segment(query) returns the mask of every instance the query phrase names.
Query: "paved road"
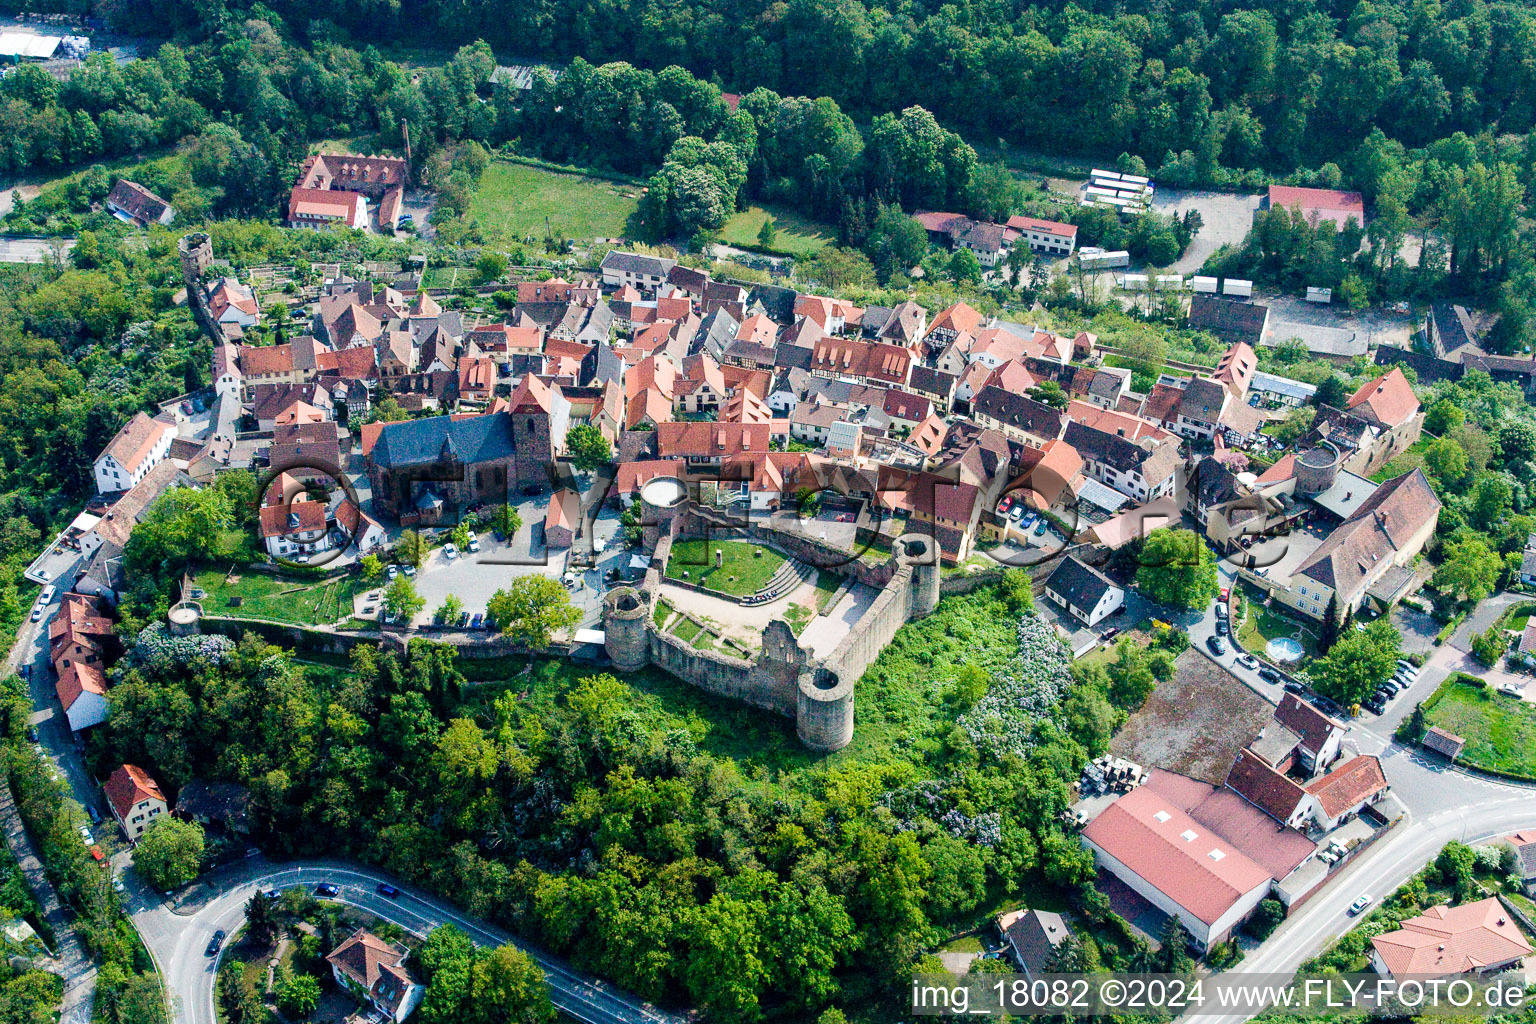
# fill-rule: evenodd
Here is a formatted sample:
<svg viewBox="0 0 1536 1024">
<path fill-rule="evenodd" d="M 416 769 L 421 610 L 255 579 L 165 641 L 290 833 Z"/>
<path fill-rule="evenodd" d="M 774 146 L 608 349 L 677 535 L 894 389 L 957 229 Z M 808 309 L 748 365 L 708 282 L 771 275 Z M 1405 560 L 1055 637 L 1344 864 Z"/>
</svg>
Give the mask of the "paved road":
<svg viewBox="0 0 1536 1024">
<path fill-rule="evenodd" d="M 513 941 L 507 933 L 461 915 L 441 901 L 408 889 L 393 901 L 378 895 L 374 887 L 386 876 L 314 861 L 277 867 L 258 862 L 241 870 L 241 879 L 225 887 L 219 895 L 189 915 L 177 914 L 155 894 L 132 884 L 133 922 L 162 970 L 178 1024 L 214 1024 L 214 983 L 219 958 L 204 957 L 205 946 L 216 929 L 232 935 L 244 920 L 244 905 L 257 890 L 313 886 L 325 880 L 340 887 L 339 900 L 421 935 L 444 923 L 454 923 L 480 945 L 498 945 Z M 682 1024 L 682 1018 L 660 1011 L 605 983 L 573 971 L 561 961 L 530 949 L 526 950 L 545 971 L 554 1005 L 563 1013 L 587 1024 Z"/>
<path fill-rule="evenodd" d="M 1448 644 L 1433 651 L 1409 690 L 1399 694 L 1380 717 L 1367 713 L 1348 722 L 1347 749 L 1378 756 L 1393 793 L 1409 812 L 1393 831 L 1327 883 L 1324 889 L 1283 924 L 1270 939 L 1227 973 L 1240 975 L 1289 974 L 1355 924 L 1346 909 L 1361 893 L 1382 899 L 1430 861 L 1449 840 L 1477 843 L 1521 829 L 1536 828 L 1536 788 L 1489 778 L 1450 765 L 1437 757 L 1397 742 L 1391 737 L 1400 722 L 1452 672 L 1463 669 L 1467 655 Z M 1237 1024 L 1244 1016 L 1202 1017 Z"/>
<path fill-rule="evenodd" d="M 55 932 L 59 957 L 55 964 L 48 966 L 64 979 L 64 992 L 60 1015 L 60 1024 L 86 1024 L 92 1019 L 97 968 L 72 931 L 69 920 L 26 832 L 8 786 L 0 785 L 0 823 L 45 916 Z M 73 753 L 73 737 L 58 707 L 47 664 L 47 628 L 58 605 L 57 598 L 40 622 L 23 624 L 5 665 L 10 672 L 29 664 L 29 687 L 34 709 L 30 722 L 38 729 L 39 741 L 50 761 L 65 771 L 77 796 L 93 797 L 95 790 Z M 74 579 L 74 568 L 58 582 L 60 594 L 67 590 Z"/>
<path fill-rule="evenodd" d="M 43 263 L 52 261 L 56 251 L 62 256 L 67 254 L 75 244 L 75 239 L 30 239 L 0 238 L 0 263 Z"/>
</svg>

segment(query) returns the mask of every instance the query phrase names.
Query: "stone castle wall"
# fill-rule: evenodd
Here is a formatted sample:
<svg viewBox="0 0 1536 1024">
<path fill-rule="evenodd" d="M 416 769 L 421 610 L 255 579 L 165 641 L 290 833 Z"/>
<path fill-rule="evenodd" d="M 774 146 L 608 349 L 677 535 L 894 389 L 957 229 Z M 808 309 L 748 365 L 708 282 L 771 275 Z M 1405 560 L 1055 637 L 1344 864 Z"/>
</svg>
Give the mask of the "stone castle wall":
<svg viewBox="0 0 1536 1024">
<path fill-rule="evenodd" d="M 845 576 L 879 581 L 880 594 L 832 652 L 818 662 L 801 647 L 786 623 L 776 620 L 764 631 L 762 650 L 753 664 L 695 648 L 658 630 L 652 615 L 673 541 L 689 526 L 719 528 L 712 520 L 681 516 L 671 519 L 657 536 L 651 565 L 640 588 L 618 588 L 605 601 L 603 619 L 608 657 L 620 671 L 634 671 L 646 664 L 653 664 L 703 690 L 795 718 L 799 739 L 812 750 L 835 751 L 851 742 L 854 726 L 854 690 L 859 679 L 903 624 L 931 613 L 938 603 L 941 587 L 938 550 L 931 538 L 912 535 L 901 538 L 890 561 L 873 567 L 857 561 L 845 562 Z M 753 526 L 743 532 L 794 556 L 824 557 L 828 549 L 808 540 Z M 801 560 L 838 570 L 808 557 Z"/>
</svg>

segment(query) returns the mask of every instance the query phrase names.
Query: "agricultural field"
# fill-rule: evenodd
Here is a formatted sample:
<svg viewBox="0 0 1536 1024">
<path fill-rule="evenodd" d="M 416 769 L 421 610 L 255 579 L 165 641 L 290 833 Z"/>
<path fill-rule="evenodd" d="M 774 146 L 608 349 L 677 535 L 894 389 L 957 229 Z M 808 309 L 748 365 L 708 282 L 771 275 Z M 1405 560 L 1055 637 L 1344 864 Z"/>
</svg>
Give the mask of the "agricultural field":
<svg viewBox="0 0 1536 1024">
<path fill-rule="evenodd" d="M 576 174 L 553 171 L 520 163 L 497 161 L 486 168 L 467 215 L 489 233 L 503 233 L 514 238 L 543 237 L 548 233 L 585 241 L 597 238 L 624 237 L 633 234 L 631 220 L 636 216 L 642 186 Z"/>
</svg>

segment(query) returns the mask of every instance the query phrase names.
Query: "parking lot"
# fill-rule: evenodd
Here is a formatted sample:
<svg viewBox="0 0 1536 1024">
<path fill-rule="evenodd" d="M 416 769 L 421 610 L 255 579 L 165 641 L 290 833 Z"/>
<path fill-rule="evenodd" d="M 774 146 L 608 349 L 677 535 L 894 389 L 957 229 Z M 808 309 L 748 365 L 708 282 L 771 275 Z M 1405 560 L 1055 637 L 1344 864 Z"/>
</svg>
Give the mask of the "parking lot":
<svg viewBox="0 0 1536 1024">
<path fill-rule="evenodd" d="M 1174 273 L 1189 274 L 1198 270 L 1210 255 L 1223 245 L 1239 246 L 1250 231 L 1254 212 L 1259 208 L 1260 196 L 1256 194 L 1246 195 L 1200 191 L 1187 191 L 1159 188 L 1153 197 L 1153 209 L 1157 212 L 1181 217 L 1190 209 L 1199 210 L 1203 225 L 1186 252 L 1168 269 Z"/>
<path fill-rule="evenodd" d="M 549 550 L 544 542 L 544 520 L 548 496 L 523 500 L 517 507 L 525 525 L 511 541 L 497 541 L 488 530 L 480 532 L 480 550 L 449 559 L 443 548 L 434 548 L 414 579 L 417 592 L 427 603 L 412 624 L 430 625 L 433 614 L 450 593 L 457 597 L 468 614 L 484 613 L 489 599 L 519 576 L 535 574 L 562 580 L 571 567 L 571 549 Z M 621 543 L 621 526 L 617 512 L 605 507 L 592 522 L 593 546 L 602 545 L 594 566 L 575 570 L 572 601 L 584 613 L 579 628 L 595 627 L 600 621 L 604 574 L 611 569 L 626 570 L 635 552 Z"/>
</svg>

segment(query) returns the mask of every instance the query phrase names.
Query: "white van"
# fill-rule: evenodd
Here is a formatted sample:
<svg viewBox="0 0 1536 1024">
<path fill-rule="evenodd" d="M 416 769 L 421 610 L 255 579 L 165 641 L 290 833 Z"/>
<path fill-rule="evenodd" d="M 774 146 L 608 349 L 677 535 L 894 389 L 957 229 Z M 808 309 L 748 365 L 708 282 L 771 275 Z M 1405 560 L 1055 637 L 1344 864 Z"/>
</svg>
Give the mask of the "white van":
<svg viewBox="0 0 1536 1024">
<path fill-rule="evenodd" d="M 37 600 L 37 606 L 42 607 L 52 603 L 57 594 L 57 586 L 49 585 L 41 591 Z"/>
</svg>

